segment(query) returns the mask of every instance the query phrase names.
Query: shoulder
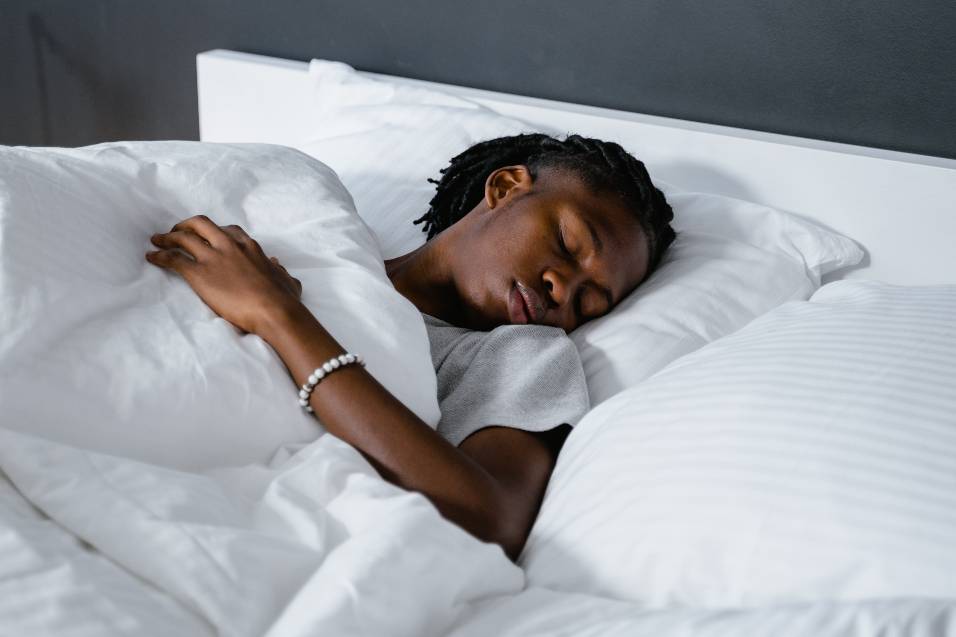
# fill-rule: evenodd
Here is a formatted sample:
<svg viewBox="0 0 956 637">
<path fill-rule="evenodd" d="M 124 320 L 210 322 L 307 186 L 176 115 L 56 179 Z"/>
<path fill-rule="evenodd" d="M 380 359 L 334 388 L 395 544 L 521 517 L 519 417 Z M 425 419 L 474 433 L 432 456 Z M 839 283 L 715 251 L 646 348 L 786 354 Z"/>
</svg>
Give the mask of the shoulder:
<svg viewBox="0 0 956 637">
<path fill-rule="evenodd" d="M 475 361 L 522 362 L 540 361 L 563 362 L 564 366 L 580 366 L 580 358 L 572 340 L 561 328 L 542 325 L 501 325 L 490 331 L 477 331 L 452 325 L 426 315 L 426 322 L 434 361 L 437 366 L 450 357 L 458 360 Z"/>
<path fill-rule="evenodd" d="M 569 357 L 577 358 L 577 350 L 572 340 L 561 328 L 541 325 L 502 325 L 485 334 L 481 342 L 482 347 L 499 351 L 512 351 L 522 355 L 533 355 L 537 358 Z"/>
</svg>

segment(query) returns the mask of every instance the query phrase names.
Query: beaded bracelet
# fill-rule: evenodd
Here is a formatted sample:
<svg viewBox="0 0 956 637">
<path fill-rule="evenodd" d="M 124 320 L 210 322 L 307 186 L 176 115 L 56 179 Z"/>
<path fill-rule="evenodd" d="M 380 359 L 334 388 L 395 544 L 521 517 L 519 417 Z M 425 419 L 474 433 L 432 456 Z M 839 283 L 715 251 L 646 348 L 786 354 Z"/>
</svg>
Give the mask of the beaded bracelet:
<svg viewBox="0 0 956 637">
<path fill-rule="evenodd" d="M 340 368 L 350 364 L 356 363 L 365 368 L 365 362 L 360 354 L 345 353 L 330 359 L 322 365 L 314 370 L 309 376 L 306 383 L 302 386 L 299 392 L 299 404 L 306 412 L 311 413 L 315 412 L 309 403 L 309 399 L 312 391 L 325 376 Z"/>
</svg>

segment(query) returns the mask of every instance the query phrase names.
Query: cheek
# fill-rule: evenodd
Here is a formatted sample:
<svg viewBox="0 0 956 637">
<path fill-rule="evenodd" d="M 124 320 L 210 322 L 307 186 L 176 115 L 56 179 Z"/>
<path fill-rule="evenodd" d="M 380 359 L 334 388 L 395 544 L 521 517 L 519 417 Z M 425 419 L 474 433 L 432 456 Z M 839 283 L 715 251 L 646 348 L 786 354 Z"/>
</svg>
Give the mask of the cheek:
<svg viewBox="0 0 956 637">
<path fill-rule="evenodd" d="M 518 214 L 506 214 L 499 218 L 496 223 L 491 223 L 469 244 L 466 264 L 470 278 L 468 289 L 483 296 L 482 302 L 488 302 L 489 297 L 496 303 L 507 296 L 514 278 L 531 279 L 540 269 L 540 251 L 549 244 L 546 229 L 540 224 L 529 224 L 525 216 Z"/>
<path fill-rule="evenodd" d="M 461 292 L 462 299 L 471 309 L 474 313 L 496 322 L 507 320 L 507 298 L 515 273 L 510 270 L 506 255 L 500 251 L 485 257 L 483 261 L 470 264 L 468 271 L 468 284 Z"/>
<path fill-rule="evenodd" d="M 494 263 L 490 263 L 486 256 L 480 259 L 470 260 L 460 272 L 461 276 L 457 282 L 457 286 L 460 300 L 475 311 L 479 310 L 487 305 L 494 296 L 497 284 L 498 272 Z"/>
</svg>

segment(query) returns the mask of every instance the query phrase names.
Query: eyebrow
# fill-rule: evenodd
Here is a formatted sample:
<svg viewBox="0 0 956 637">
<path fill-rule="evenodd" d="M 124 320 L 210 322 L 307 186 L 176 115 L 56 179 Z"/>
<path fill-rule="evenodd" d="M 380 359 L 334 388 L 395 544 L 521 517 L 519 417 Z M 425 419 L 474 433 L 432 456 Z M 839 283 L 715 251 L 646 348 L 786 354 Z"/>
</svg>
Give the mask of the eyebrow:
<svg viewBox="0 0 956 637">
<path fill-rule="evenodd" d="M 595 247 L 595 254 L 601 255 L 604 245 L 591 222 L 587 218 L 582 218 L 589 231 L 593 243 Z M 598 289 L 604 294 L 609 310 L 614 306 L 613 295 L 610 290 L 602 286 L 598 286 Z"/>
</svg>

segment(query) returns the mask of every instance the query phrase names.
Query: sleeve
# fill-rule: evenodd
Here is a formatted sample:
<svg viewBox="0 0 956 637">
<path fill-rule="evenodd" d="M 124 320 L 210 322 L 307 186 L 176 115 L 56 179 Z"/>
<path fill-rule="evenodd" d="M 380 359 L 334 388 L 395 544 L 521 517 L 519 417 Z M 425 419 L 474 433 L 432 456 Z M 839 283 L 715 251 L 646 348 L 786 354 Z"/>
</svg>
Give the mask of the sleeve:
<svg viewBox="0 0 956 637">
<path fill-rule="evenodd" d="M 565 423 L 574 426 L 589 409 L 590 404 L 583 366 L 576 347 L 564 331 L 557 327 L 530 325 L 509 325 L 499 327 L 490 332 L 474 332 L 458 343 L 437 369 L 441 413 L 437 431 L 456 446 L 472 433 L 489 425 L 507 426 L 534 432 L 545 431 Z"/>
</svg>

